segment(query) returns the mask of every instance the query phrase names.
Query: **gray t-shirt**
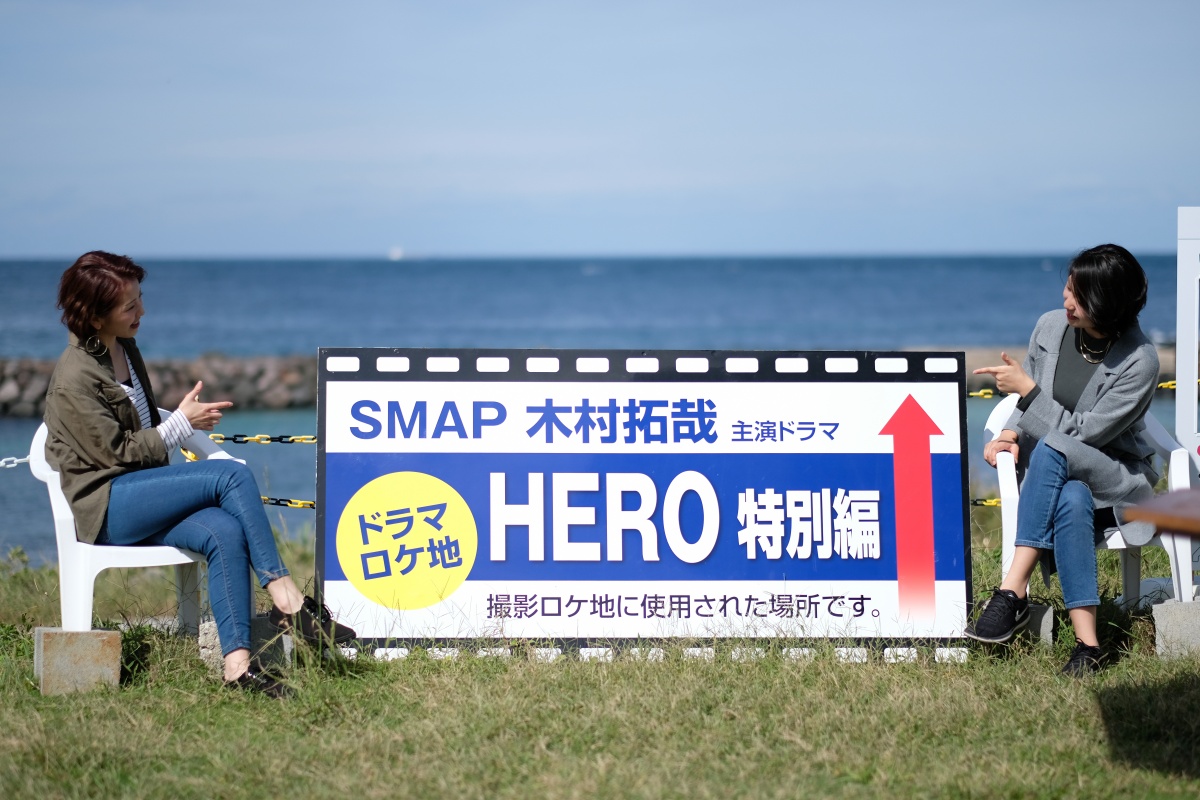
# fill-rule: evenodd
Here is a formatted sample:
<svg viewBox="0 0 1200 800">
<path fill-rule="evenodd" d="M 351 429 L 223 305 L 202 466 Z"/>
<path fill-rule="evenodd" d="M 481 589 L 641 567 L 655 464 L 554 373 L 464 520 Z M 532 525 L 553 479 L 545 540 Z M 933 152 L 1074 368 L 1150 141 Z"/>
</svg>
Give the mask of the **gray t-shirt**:
<svg viewBox="0 0 1200 800">
<path fill-rule="evenodd" d="M 1088 362 L 1076 346 L 1075 329 L 1068 326 L 1063 335 L 1053 383 L 1053 397 L 1055 401 L 1073 413 L 1085 387 L 1099 365 Z M 1094 528 L 1098 536 L 1116 524 L 1112 508 L 1097 508 L 1095 512 Z M 1036 387 L 1018 402 L 1018 408 L 1024 411 L 1040 391 L 1040 387 Z M 1094 349 L 1101 349 L 1089 337 L 1085 342 Z"/>
<path fill-rule="evenodd" d="M 1069 411 L 1073 412 L 1084 389 L 1099 365 L 1088 362 L 1076 346 L 1075 338 L 1076 334 L 1075 329 L 1068 326 L 1064 332 L 1060 346 L 1059 357 L 1056 367 L 1052 391 L 1053 399 Z M 1018 401 L 1018 409 L 1025 411 L 1041 391 L 1040 385 Z M 1094 349 L 1100 349 L 1095 341 L 1089 337 L 1084 341 Z"/>
</svg>

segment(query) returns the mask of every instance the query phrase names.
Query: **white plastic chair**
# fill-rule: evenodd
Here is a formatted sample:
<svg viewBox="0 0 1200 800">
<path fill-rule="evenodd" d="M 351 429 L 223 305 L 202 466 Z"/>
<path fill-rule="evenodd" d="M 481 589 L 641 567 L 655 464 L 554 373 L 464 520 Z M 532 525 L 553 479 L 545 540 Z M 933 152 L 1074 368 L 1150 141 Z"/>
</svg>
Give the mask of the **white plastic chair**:
<svg viewBox="0 0 1200 800">
<path fill-rule="evenodd" d="M 111 568 L 149 567 L 175 565 L 179 621 L 181 632 L 197 634 L 202 609 L 201 568 L 203 556 L 190 551 L 168 546 L 99 546 L 78 541 L 73 515 L 61 487 L 59 475 L 45 459 L 46 424 L 42 423 L 31 442 L 29 465 L 33 475 L 47 485 L 53 514 L 58 550 L 62 628 L 68 631 L 86 631 L 91 629 L 95 578 L 101 571 Z M 233 458 L 213 442 L 204 431 L 197 431 L 182 445 L 201 459 Z M 184 458 L 178 451 L 171 459 L 177 463 Z M 164 417 L 171 412 L 161 411 Z"/>
<path fill-rule="evenodd" d="M 1162 546 L 1167 552 L 1171 569 L 1170 596 L 1187 603 L 1195 600 L 1193 572 L 1200 567 L 1200 541 L 1194 542 L 1189 535 L 1160 530 L 1148 544 Z M 997 455 L 997 474 L 1001 499 L 1002 537 L 1002 570 L 1005 575 L 1010 569 L 1015 552 L 1016 525 L 1019 493 L 1015 461 L 1011 453 L 1002 452 Z M 1140 575 L 1140 546 L 1131 546 L 1124 539 L 1118 528 L 1109 528 L 1097 548 L 1121 551 L 1121 566 L 1123 594 L 1119 601 L 1128 608 L 1151 599 L 1165 599 L 1166 587 L 1154 592 L 1158 597 L 1150 598 L 1142 590 Z M 1152 415 L 1147 414 L 1144 419 L 1147 435 L 1156 452 L 1168 465 L 1168 491 L 1174 491 L 1190 488 L 1192 484 L 1192 468 L 1187 450 L 1174 439 Z M 985 439 L 990 442 L 1000 434 L 1020 398 L 1014 394 L 1006 397 L 994 408 L 985 424 Z"/>
</svg>

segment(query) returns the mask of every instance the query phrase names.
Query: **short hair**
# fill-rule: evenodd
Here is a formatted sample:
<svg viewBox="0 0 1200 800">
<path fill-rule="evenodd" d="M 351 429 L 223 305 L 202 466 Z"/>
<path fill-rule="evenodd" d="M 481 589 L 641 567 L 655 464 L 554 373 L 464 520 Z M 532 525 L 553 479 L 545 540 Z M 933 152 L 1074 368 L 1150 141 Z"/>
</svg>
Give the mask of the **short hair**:
<svg viewBox="0 0 1200 800">
<path fill-rule="evenodd" d="M 59 283 L 57 307 L 62 310 L 62 323 L 81 340 L 86 340 L 96 333 L 91 323 L 93 318 L 106 316 L 115 307 L 126 284 L 132 280 L 141 283 L 146 274 L 144 269 L 127 256 L 117 255 L 102 251 L 91 251 L 81 256 L 62 275 Z"/>
<path fill-rule="evenodd" d="M 1140 311 L 1145 307 L 1147 295 L 1147 280 L 1142 266 L 1128 250 L 1116 244 L 1102 244 L 1080 252 L 1071 262 L 1068 275 L 1075 298 L 1099 332 L 1107 337 L 1119 336 L 1136 323 Z"/>
</svg>

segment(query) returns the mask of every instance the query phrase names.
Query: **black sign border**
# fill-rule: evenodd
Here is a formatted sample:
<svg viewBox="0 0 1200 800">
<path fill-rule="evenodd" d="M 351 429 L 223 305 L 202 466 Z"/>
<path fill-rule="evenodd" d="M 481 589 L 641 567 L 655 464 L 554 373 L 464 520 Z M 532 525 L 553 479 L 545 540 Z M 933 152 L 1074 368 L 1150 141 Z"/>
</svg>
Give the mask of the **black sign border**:
<svg viewBox="0 0 1200 800">
<path fill-rule="evenodd" d="M 786 350 L 660 350 L 497 348 L 327 348 L 318 349 L 315 593 L 323 603 L 326 523 L 325 497 L 326 389 L 329 382 L 355 381 L 436 382 L 650 382 L 943 383 L 954 383 L 957 389 L 961 454 L 964 563 L 967 567 L 967 613 L 974 607 L 967 440 L 965 351 Z M 556 647 L 567 653 L 585 648 L 680 647 L 689 642 L 715 642 L 723 649 L 743 643 L 768 650 L 786 647 L 817 648 L 822 643 L 878 651 L 889 648 L 963 647 L 969 640 L 963 637 L 805 637 L 801 638 L 761 637 L 634 638 L 630 637 L 532 639 L 524 637 L 480 637 L 460 638 L 400 637 L 356 639 L 358 647 L 366 651 L 394 647 L 491 648 L 511 645 Z M 955 359 L 955 372 L 929 372 L 921 368 L 928 359 Z M 579 359 L 607 358 L 609 369 L 603 372 L 579 371 L 577 365 Z M 408 358 L 408 369 L 401 371 L 381 371 L 376 366 L 380 358 Z M 798 372 L 776 370 L 776 359 L 807 359 L 807 370 Z M 508 358 L 507 371 L 479 371 L 479 358 Z M 678 371 L 678 359 L 707 358 L 708 371 Z M 658 359 L 657 371 L 628 371 L 628 359 Z M 906 371 L 879 371 L 874 367 L 879 359 L 906 359 Z M 558 358 L 558 369 L 551 371 L 529 370 L 529 359 Z M 730 371 L 727 366 L 730 359 L 752 359 L 758 360 L 756 371 Z M 328 369 L 329 358 L 358 358 L 357 370 Z M 856 359 L 858 369 L 846 372 L 828 369 L 830 359 Z M 429 359 L 458 358 L 456 370 L 429 369 Z"/>
</svg>

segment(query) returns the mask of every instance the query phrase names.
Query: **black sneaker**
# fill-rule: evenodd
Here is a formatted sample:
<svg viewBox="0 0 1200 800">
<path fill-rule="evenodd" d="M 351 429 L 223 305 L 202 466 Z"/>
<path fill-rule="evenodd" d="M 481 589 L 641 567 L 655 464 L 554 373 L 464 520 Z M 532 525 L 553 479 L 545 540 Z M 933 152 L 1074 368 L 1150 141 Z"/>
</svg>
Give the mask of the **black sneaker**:
<svg viewBox="0 0 1200 800">
<path fill-rule="evenodd" d="M 300 636 L 309 644 L 315 647 L 322 647 L 329 643 L 340 644 L 353 640 L 358 636 L 354 630 L 333 620 L 331 613 L 327 607 L 306 596 L 301 609 L 297 613 L 289 615 L 281 611 L 277 606 L 273 606 L 268 614 L 268 619 L 271 625 L 283 633 Z"/>
<path fill-rule="evenodd" d="M 1090 646 L 1077 639 L 1075 647 L 1068 661 L 1062 669 L 1062 673 L 1074 677 L 1080 677 L 1098 672 L 1102 669 L 1104 657 L 1102 649 L 1097 646 Z"/>
<path fill-rule="evenodd" d="M 224 687 L 231 689 L 259 693 L 275 699 L 287 699 L 294 694 L 294 690 L 274 674 L 264 669 L 256 663 L 252 663 L 249 669 L 239 677 L 231 681 L 224 681 Z"/>
<path fill-rule="evenodd" d="M 1011 640 L 1017 632 L 1025 628 L 1029 621 L 1028 600 L 1019 597 L 1010 590 L 994 589 L 992 597 L 985 603 L 979 616 L 974 623 L 969 623 L 964 632 L 965 636 L 984 642 L 995 643 L 1005 643 Z"/>
</svg>

